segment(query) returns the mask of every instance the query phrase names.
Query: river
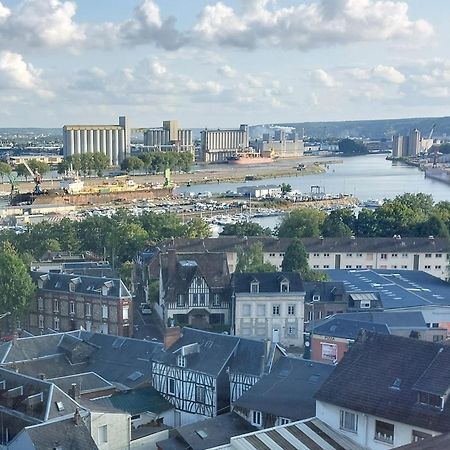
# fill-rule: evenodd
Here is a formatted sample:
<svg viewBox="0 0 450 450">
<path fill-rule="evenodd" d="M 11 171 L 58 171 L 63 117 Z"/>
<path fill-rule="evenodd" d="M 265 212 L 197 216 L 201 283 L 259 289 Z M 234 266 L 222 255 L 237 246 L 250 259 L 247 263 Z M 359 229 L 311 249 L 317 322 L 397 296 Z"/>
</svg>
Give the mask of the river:
<svg viewBox="0 0 450 450">
<path fill-rule="evenodd" d="M 431 194 L 436 202 L 450 199 L 450 185 L 425 177 L 423 172 L 412 166 L 386 160 L 386 155 L 381 154 L 344 158 L 343 163 L 330 165 L 327 172 L 315 175 L 286 177 L 273 179 L 268 179 L 246 182 L 245 185 L 278 184 L 285 183 L 290 184 L 293 190 L 298 190 L 305 193 L 310 192 L 311 185 L 318 185 L 325 189 L 328 194 L 343 193 L 351 194 L 363 201 L 371 199 L 389 199 L 405 193 L 421 193 Z M 235 191 L 238 186 L 243 186 L 242 182 L 236 183 L 200 184 L 189 187 L 181 187 L 176 190 L 180 192 L 190 192 L 199 193 L 208 191 L 214 193 L 230 190 Z"/>
</svg>

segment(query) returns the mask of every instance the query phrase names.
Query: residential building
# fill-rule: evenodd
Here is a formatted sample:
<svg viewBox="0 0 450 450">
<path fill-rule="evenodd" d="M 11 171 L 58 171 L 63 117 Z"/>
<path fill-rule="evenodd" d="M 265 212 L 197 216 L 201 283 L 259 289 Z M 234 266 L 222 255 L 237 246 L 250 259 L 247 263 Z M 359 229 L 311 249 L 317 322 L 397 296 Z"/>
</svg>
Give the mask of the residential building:
<svg viewBox="0 0 450 450">
<path fill-rule="evenodd" d="M 351 270 L 328 270 L 328 275 L 331 280 L 344 283 L 346 291 L 350 299 L 355 297 L 364 299 L 359 303 L 366 308 L 359 307 L 359 311 L 367 310 L 368 306 L 372 307 L 373 301 L 367 298 L 367 294 L 373 293 L 380 308 L 385 311 L 401 311 L 418 312 L 422 314 L 428 328 L 450 330 L 450 285 L 446 282 L 421 271 L 395 270 L 349 269 Z"/>
<path fill-rule="evenodd" d="M 229 329 L 231 317 L 230 275 L 225 254 L 221 253 L 199 253 L 179 254 L 172 249 L 159 255 L 159 270 L 160 288 L 159 303 L 153 307 L 165 324 L 171 322 L 182 325 L 191 325 L 197 328 L 210 329 L 214 327 L 221 331 Z"/>
<path fill-rule="evenodd" d="M 242 123 L 238 129 L 214 129 L 216 130 L 206 129 L 201 131 L 200 157 L 202 161 L 211 163 L 224 162 L 230 157 L 236 155 L 240 151 L 248 149 L 249 145 L 249 138 L 248 125 Z"/>
<path fill-rule="evenodd" d="M 305 292 L 303 283 L 298 273 L 290 272 L 270 272 L 266 273 L 235 273 L 232 280 L 234 304 L 234 335 L 262 339 L 268 339 L 275 343 L 279 343 L 287 347 L 303 345 L 304 316 L 304 304 Z"/>
<path fill-rule="evenodd" d="M 175 152 L 189 152 L 194 153 L 194 149 L 192 133 L 192 129 L 184 129 L 178 128 L 178 122 L 173 120 L 163 121 L 163 126 L 159 128 L 152 128 L 144 130 L 144 146 L 146 150 L 152 151 Z"/>
<path fill-rule="evenodd" d="M 239 398 L 233 403 L 233 410 L 244 418 L 252 425 L 260 429 L 281 425 L 315 416 L 315 402 L 314 395 L 322 384 L 332 372 L 334 367 L 330 365 L 308 361 L 303 359 L 288 357 L 283 357 L 275 364 L 270 373 L 265 375 Z"/>
<path fill-rule="evenodd" d="M 131 294 L 119 278 L 109 278 L 70 274 L 37 272 L 32 272 L 32 277 L 37 286 L 36 294 L 30 308 L 29 319 L 29 328 L 32 333 L 43 333 L 46 328 L 56 331 L 69 331 L 78 329 L 82 327 L 88 331 L 124 336 L 131 336 L 133 332 L 133 311 Z"/>
<path fill-rule="evenodd" d="M 450 347 L 415 339 L 365 332 L 350 349 L 316 394 L 316 417 L 368 450 L 376 450 L 396 447 L 421 440 L 450 431 L 450 406 L 447 401 L 448 393 L 450 389 L 450 380 L 444 375 L 450 371 Z"/>
<path fill-rule="evenodd" d="M 212 449 L 225 444 L 228 444 L 233 436 L 237 436 L 251 432 L 257 429 L 249 424 L 249 423 L 234 412 L 230 412 L 218 416 L 203 420 L 177 428 L 175 432 L 175 436 L 168 439 L 157 442 L 157 450 L 171 450 L 182 449 L 199 450 Z"/>
<path fill-rule="evenodd" d="M 292 450 L 296 449 L 307 450 L 328 450 L 332 449 L 347 450 L 365 450 L 363 446 L 358 445 L 340 433 L 334 430 L 317 418 L 309 418 L 309 419 L 278 426 L 231 438 L 230 443 L 216 448 L 213 450 L 239 450 L 244 449 L 248 450 L 273 449 L 288 449 Z"/>
<path fill-rule="evenodd" d="M 309 255 L 309 264 L 311 269 L 386 269 L 423 271 L 442 279 L 447 279 L 450 254 L 450 244 L 447 239 L 430 236 L 426 238 L 420 237 L 402 237 L 397 235 L 391 238 L 303 238 L 302 241 Z M 156 256 L 159 252 L 163 252 L 170 248 L 176 249 L 178 253 L 203 252 L 217 252 L 226 253 L 230 273 L 234 272 L 237 262 L 237 254 L 238 248 L 248 248 L 257 242 L 263 243 L 264 261 L 272 264 L 281 269 L 282 262 L 286 251 L 292 240 L 290 238 L 221 236 L 217 238 L 192 239 L 180 238 L 167 240 L 159 244 L 158 248 L 152 248 L 143 254 Z"/>
<path fill-rule="evenodd" d="M 64 157 L 67 157 L 89 153 L 102 153 L 106 155 L 111 165 L 118 165 L 130 155 L 130 136 L 127 118 L 124 116 L 120 116 L 118 125 L 65 125 L 63 128 L 63 151 Z"/>
<path fill-rule="evenodd" d="M 230 408 L 230 402 L 238 397 L 260 379 L 265 372 L 270 370 L 272 363 L 283 354 L 274 346 L 268 352 L 266 343 L 227 335 L 188 328 L 183 328 L 182 332 L 172 336 L 165 349 L 153 357 L 152 368 L 152 385 L 176 408 L 175 426 L 185 425 L 207 417 L 213 417 L 228 412 Z"/>
</svg>

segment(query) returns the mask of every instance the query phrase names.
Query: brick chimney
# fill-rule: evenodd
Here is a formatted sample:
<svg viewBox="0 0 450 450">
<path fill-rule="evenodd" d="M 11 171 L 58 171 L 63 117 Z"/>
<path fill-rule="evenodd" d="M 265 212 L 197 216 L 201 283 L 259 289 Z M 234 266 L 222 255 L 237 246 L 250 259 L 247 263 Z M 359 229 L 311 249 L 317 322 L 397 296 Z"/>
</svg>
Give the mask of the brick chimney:
<svg viewBox="0 0 450 450">
<path fill-rule="evenodd" d="M 77 400 L 80 396 L 80 389 L 77 383 L 72 383 L 68 393 L 70 397 L 74 400 Z"/>
<path fill-rule="evenodd" d="M 80 412 L 78 408 L 76 408 L 73 419 L 76 425 L 80 425 L 82 424 L 82 420 Z"/>
<path fill-rule="evenodd" d="M 166 328 L 164 335 L 164 349 L 167 349 L 166 350 L 172 346 L 181 336 L 181 328 L 177 326 L 175 327 Z"/>
</svg>

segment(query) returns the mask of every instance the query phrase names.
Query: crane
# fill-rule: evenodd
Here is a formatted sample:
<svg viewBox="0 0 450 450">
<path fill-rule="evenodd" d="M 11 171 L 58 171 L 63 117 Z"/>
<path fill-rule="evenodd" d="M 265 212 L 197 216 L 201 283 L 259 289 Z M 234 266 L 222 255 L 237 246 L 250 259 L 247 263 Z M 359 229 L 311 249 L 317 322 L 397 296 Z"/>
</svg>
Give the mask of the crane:
<svg viewBox="0 0 450 450">
<path fill-rule="evenodd" d="M 429 134 L 428 139 L 431 139 L 435 128 L 436 126 L 436 124 L 433 124 Z"/>
<path fill-rule="evenodd" d="M 36 170 L 35 169 L 34 173 L 25 160 L 24 159 L 23 164 L 33 178 L 35 183 L 34 194 L 40 195 L 42 192 L 40 185 L 42 181 L 42 177 L 38 171 Z"/>
</svg>

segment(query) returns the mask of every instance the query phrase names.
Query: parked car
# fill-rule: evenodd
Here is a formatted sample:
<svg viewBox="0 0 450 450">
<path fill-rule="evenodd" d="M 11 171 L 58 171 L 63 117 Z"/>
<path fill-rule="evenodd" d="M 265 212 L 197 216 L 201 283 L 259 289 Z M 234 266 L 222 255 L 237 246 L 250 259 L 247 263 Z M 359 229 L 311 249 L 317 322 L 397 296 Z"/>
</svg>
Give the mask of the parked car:
<svg viewBox="0 0 450 450">
<path fill-rule="evenodd" d="M 149 304 L 145 303 L 146 304 L 141 304 L 141 313 L 144 315 L 148 315 L 152 314 L 152 310 Z"/>
</svg>

